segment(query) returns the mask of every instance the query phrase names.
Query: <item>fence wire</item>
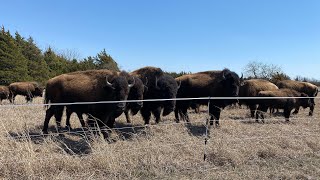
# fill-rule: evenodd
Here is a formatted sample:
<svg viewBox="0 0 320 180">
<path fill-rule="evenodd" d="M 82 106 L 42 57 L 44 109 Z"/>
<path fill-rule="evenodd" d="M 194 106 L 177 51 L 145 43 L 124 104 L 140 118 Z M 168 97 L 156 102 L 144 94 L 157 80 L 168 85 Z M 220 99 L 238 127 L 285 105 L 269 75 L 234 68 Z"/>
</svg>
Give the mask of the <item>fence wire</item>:
<svg viewBox="0 0 320 180">
<path fill-rule="evenodd" d="M 48 136 L 52 137 L 57 136 L 68 134 L 72 134 L 83 135 L 84 139 L 88 140 L 87 133 L 90 133 L 106 131 L 118 131 L 130 129 L 143 128 L 147 128 L 175 126 L 186 126 L 191 124 L 200 123 L 205 127 L 205 132 L 203 135 L 205 141 L 204 146 L 199 140 L 199 144 L 195 144 L 189 145 L 187 141 L 183 141 L 158 145 L 153 145 L 145 147 L 130 148 L 126 148 L 114 151 L 112 152 L 136 151 L 136 150 L 167 147 L 178 146 L 199 147 L 203 147 L 204 155 L 204 160 L 206 160 L 208 150 L 208 146 L 210 130 L 215 130 L 209 126 L 210 119 L 210 115 L 209 111 L 210 107 L 210 100 L 229 99 L 277 99 L 273 97 L 270 98 L 266 97 L 204 97 L 201 98 L 187 98 L 165 99 L 132 100 L 122 101 L 110 101 L 88 102 L 61 103 L 37 104 L 20 104 L 0 105 L 0 108 L 15 107 L 20 107 L 25 106 L 29 107 L 36 106 L 56 105 L 61 106 L 71 105 L 94 104 L 114 103 L 123 102 L 153 101 L 186 100 L 208 100 L 208 107 L 206 117 L 188 122 L 183 122 L 175 123 L 177 122 L 168 123 L 152 124 L 147 126 L 145 125 L 133 125 L 125 127 L 107 128 L 101 128 L 103 129 L 95 128 L 86 129 L 67 131 L 52 132 L 49 134 L 36 134 L 16 135 L 12 136 L 7 130 L 6 134 L 11 140 L 24 139 L 27 141 L 33 138 L 37 138 L 39 137 L 44 138 Z M 289 135 L 281 135 L 281 137 L 277 135 L 260 136 L 250 137 L 246 136 L 240 137 L 228 137 L 228 142 L 250 141 L 255 140 L 262 140 L 278 138 L 292 137 L 298 138 L 311 137 L 320 137 L 319 130 L 316 129 L 315 131 L 305 130 L 301 130 L 304 132 L 293 132 Z M 88 154 L 75 155 L 77 154 L 75 153 L 71 155 L 69 154 L 65 157 L 74 158 L 78 158 L 82 160 L 91 155 L 103 155 L 102 152 L 92 152 Z M 30 163 L 30 159 L 26 160 L 20 160 L 8 161 L 1 158 L 0 165 L 19 164 Z M 221 123 L 229 121 L 236 122 L 248 122 L 255 121 L 255 119 L 249 118 L 244 118 L 240 119 L 221 119 L 219 120 Z M 188 168 L 182 169 L 186 171 L 193 170 L 205 171 L 218 168 L 215 166 L 201 166 L 196 168 Z M 34 161 L 46 161 L 56 159 L 62 157 L 56 156 L 52 156 L 47 158 L 38 158 L 38 157 L 31 159 Z M 284 121 L 283 117 L 273 117 L 269 118 L 265 118 L 266 125 L 270 121 Z M 314 117 L 303 118 L 291 117 L 290 119 L 291 121 L 302 120 L 319 120 Z M 276 97 L 281 99 L 300 98 L 306 98 L 304 97 Z M 317 99 L 320 97 L 315 97 L 313 98 Z M 16 151 L 12 150 L 12 154 Z M 87 143 L 91 144 L 89 141 Z"/>
</svg>

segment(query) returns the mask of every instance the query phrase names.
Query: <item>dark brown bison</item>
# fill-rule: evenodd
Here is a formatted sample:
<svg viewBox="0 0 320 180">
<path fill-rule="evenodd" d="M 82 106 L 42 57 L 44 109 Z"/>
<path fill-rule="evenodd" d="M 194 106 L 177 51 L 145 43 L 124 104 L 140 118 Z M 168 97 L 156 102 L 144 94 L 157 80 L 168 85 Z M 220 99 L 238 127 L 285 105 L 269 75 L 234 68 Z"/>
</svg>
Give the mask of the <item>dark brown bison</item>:
<svg viewBox="0 0 320 180">
<path fill-rule="evenodd" d="M 279 89 L 276 85 L 266 80 L 260 79 L 249 79 L 251 80 L 247 80 L 243 81 L 243 83 L 240 87 L 239 93 L 239 97 L 256 97 L 260 91 L 274 90 Z M 254 118 L 255 112 L 260 99 L 241 99 L 240 98 L 239 103 L 241 105 L 243 104 L 248 106 L 250 110 L 251 116 L 253 118 Z"/>
<path fill-rule="evenodd" d="M 7 99 L 11 101 L 11 94 L 8 86 L 0 86 L 0 104 L 2 104 L 2 100 Z"/>
<path fill-rule="evenodd" d="M 138 77 L 147 84 L 148 90 L 144 94 L 143 99 L 172 99 L 176 98 L 177 91 L 179 87 L 178 83 L 176 82 L 174 78 L 170 76 L 165 74 L 160 68 L 152 67 L 148 66 L 148 67 L 141 68 L 132 72 L 131 75 Z M 156 119 L 156 123 L 160 122 L 161 118 L 161 112 L 163 109 L 162 116 L 165 116 L 169 114 L 174 111 L 175 105 L 175 100 L 169 100 L 165 101 L 146 101 L 140 111 L 141 114 L 145 122 L 145 124 L 149 124 L 151 115 L 152 113 Z"/>
<path fill-rule="evenodd" d="M 147 86 L 143 84 L 142 80 L 140 78 L 136 77 L 133 76 L 135 80 L 135 84 L 134 85 L 130 90 L 128 97 L 128 100 L 143 100 L 144 93 L 148 90 Z M 128 102 L 126 103 L 126 107 L 124 112 L 128 123 L 131 123 L 131 120 L 129 114 L 130 111 L 132 116 L 136 115 L 143 106 L 143 101 L 137 101 L 135 102 Z"/>
<path fill-rule="evenodd" d="M 176 81 L 181 81 L 181 86 L 178 91 L 177 98 L 187 98 L 210 97 L 238 97 L 239 93 L 240 83 L 241 78 L 234 72 L 233 72 L 228 69 L 225 69 L 221 71 L 208 71 L 185 75 L 176 78 Z M 237 102 L 237 100 L 210 100 L 209 111 L 211 115 L 211 120 L 216 120 L 215 122 L 218 127 L 219 121 L 221 109 L 233 103 Z M 189 122 L 187 111 L 193 102 L 194 101 L 188 100 L 180 100 L 176 102 L 175 116 L 178 123 L 181 118 Z M 203 105 L 207 105 L 209 100 L 196 100 L 196 103 Z M 211 126 L 214 121 L 210 121 Z"/>
<path fill-rule="evenodd" d="M 257 111 L 256 116 L 256 120 L 257 122 L 260 117 L 264 123 L 264 117 L 263 112 L 267 112 L 268 108 L 283 109 L 284 111 L 284 116 L 286 121 L 289 121 L 290 114 L 293 109 L 301 107 L 305 108 L 309 107 L 313 104 L 307 94 L 296 91 L 292 89 L 276 89 L 278 90 L 266 91 L 261 91 L 258 93 L 258 97 L 268 97 L 268 99 L 260 99 L 259 102 Z M 280 97 L 299 97 L 297 98 L 278 98 Z"/>
<path fill-rule="evenodd" d="M 21 95 L 26 97 L 26 101 L 28 102 L 32 102 L 34 97 L 38 97 L 36 96 L 42 97 L 43 92 L 43 88 L 36 82 L 14 82 L 16 83 L 12 83 L 9 85 L 9 89 L 12 94 L 12 102 L 13 104 L 16 96 L 17 95 Z"/>
<path fill-rule="evenodd" d="M 314 98 L 312 98 L 312 97 L 316 97 L 318 93 L 318 87 L 315 85 L 308 82 L 303 82 L 291 80 L 285 80 L 277 82 L 277 86 L 280 88 L 286 88 L 295 90 L 299 92 L 302 92 L 306 94 L 310 97 L 311 97 L 311 100 L 312 105 L 310 107 L 309 115 L 312 116 L 313 114 L 314 109 L 315 105 Z M 294 114 L 298 113 L 299 109 L 298 107 L 296 110 L 295 108 Z"/>
<path fill-rule="evenodd" d="M 134 83 L 134 84 L 130 89 L 129 94 L 127 100 L 143 100 L 143 94 L 146 88 L 146 87 L 141 80 L 142 79 L 133 76 L 129 76 L 129 74 L 124 74 L 127 75 L 127 79 L 133 79 Z M 125 110 L 124 110 L 127 120 L 128 123 L 132 122 L 130 121 L 129 110 L 133 116 L 134 115 L 137 114 L 140 109 L 142 108 L 143 104 L 143 102 L 141 101 L 138 101 L 134 102 L 127 102 L 126 105 Z M 71 128 L 70 119 L 72 113 L 73 113 L 72 109 L 67 106 L 66 109 L 66 127 L 69 129 L 73 129 Z M 86 127 L 87 126 L 84 120 L 82 114 L 84 113 L 80 112 L 76 112 L 82 126 L 82 127 Z M 122 72 L 118 72 L 119 76 L 121 73 Z"/>
<path fill-rule="evenodd" d="M 60 75 L 50 79 L 47 83 L 45 93 L 45 103 L 63 103 L 86 102 L 111 101 L 126 101 L 129 93 L 129 88 L 132 87 L 134 82 L 128 83 L 128 75 L 125 71 L 120 73 L 107 70 L 89 70 L 87 71 L 81 71 Z M 72 112 L 76 112 L 79 116 L 85 113 L 91 117 L 98 119 L 97 123 L 101 128 L 107 126 L 111 128 L 113 127 L 115 121 L 115 117 L 117 117 L 124 111 L 126 103 L 124 102 L 120 102 L 116 103 L 102 103 L 80 104 L 67 105 L 67 107 Z M 65 106 L 52 105 L 47 107 L 43 130 L 44 133 L 48 133 L 47 131 L 50 118 L 55 115 L 57 125 L 59 128 L 64 107 Z M 90 121 L 90 124 L 94 121 Z"/>
</svg>

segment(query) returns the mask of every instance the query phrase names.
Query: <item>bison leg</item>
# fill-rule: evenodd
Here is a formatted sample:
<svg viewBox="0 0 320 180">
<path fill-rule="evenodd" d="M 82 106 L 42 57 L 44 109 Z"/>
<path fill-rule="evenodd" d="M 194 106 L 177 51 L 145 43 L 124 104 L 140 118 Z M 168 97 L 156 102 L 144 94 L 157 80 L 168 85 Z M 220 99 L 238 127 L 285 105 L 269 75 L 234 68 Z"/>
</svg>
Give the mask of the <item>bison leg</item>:
<svg viewBox="0 0 320 180">
<path fill-rule="evenodd" d="M 251 116 L 251 118 L 254 118 L 255 117 L 256 105 L 249 105 L 250 112 Z"/>
<path fill-rule="evenodd" d="M 53 107 L 50 107 L 50 108 L 46 110 L 46 114 L 44 123 L 43 130 L 42 130 L 44 134 L 48 134 L 48 125 L 51 118 L 54 114 L 54 110 Z"/>
<path fill-rule="evenodd" d="M 286 123 L 287 122 L 289 122 L 290 113 L 292 109 L 285 108 L 284 111 L 284 115 Z"/>
<path fill-rule="evenodd" d="M 61 122 L 63 111 L 64 106 L 63 108 L 63 106 L 59 106 L 55 108 L 54 116 L 55 116 L 57 128 L 59 130 L 61 127 Z"/>
<path fill-rule="evenodd" d="M 67 107 L 66 110 L 66 127 L 69 129 L 73 129 L 71 128 L 70 119 L 72 112 L 70 109 L 70 108 Z"/>
<path fill-rule="evenodd" d="M 86 127 L 86 124 L 84 120 L 83 116 L 81 112 L 76 112 L 76 113 L 78 117 L 82 127 Z M 69 125 L 70 125 L 70 124 L 69 123 Z"/>
<path fill-rule="evenodd" d="M 261 105 L 259 105 L 257 109 L 256 116 L 256 122 L 259 122 L 259 117 L 261 117 L 261 121 L 264 123 L 264 113 L 266 113 L 268 109 L 268 107 Z"/>
<path fill-rule="evenodd" d="M 309 115 L 309 116 L 313 116 L 314 106 L 313 104 L 310 108 Z"/>
<path fill-rule="evenodd" d="M 159 123 L 161 120 L 161 107 L 159 107 L 154 110 L 152 112 L 156 119 L 156 121 L 155 119 L 156 123 Z"/>
<path fill-rule="evenodd" d="M 131 123 L 131 119 L 129 114 L 129 110 L 128 109 L 124 109 L 126 110 L 124 111 L 127 122 L 127 123 Z"/>
<path fill-rule="evenodd" d="M 217 107 L 213 105 L 209 107 L 210 119 L 210 125 L 213 125 L 213 121 L 215 120 L 215 123 L 216 127 L 219 127 L 219 120 L 221 111 L 220 108 Z"/>
<path fill-rule="evenodd" d="M 175 112 L 175 118 L 177 123 L 181 122 L 180 121 L 179 114 L 179 110 L 176 108 L 174 112 Z"/>
<path fill-rule="evenodd" d="M 299 107 L 295 108 L 295 111 L 292 113 L 294 114 L 298 114 L 299 110 Z"/>
<path fill-rule="evenodd" d="M 149 109 L 143 108 L 140 110 L 140 112 L 144 120 L 146 125 L 149 124 L 150 120 L 151 113 Z"/>
<path fill-rule="evenodd" d="M 180 113 L 179 111 L 180 117 L 182 117 L 183 120 L 187 122 L 190 122 L 187 110 L 189 109 L 185 107 L 186 108 L 181 109 Z"/>
</svg>

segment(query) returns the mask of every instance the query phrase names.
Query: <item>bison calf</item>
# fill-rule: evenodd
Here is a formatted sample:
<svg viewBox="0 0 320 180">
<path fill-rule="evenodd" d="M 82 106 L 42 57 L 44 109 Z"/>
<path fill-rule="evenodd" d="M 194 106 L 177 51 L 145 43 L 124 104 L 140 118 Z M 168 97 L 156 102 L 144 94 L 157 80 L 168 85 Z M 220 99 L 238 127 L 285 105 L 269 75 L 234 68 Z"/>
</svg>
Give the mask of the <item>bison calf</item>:
<svg viewBox="0 0 320 180">
<path fill-rule="evenodd" d="M 310 107 L 312 104 L 307 94 L 298 92 L 294 90 L 290 89 L 277 89 L 279 90 L 265 91 L 260 91 L 258 94 L 259 97 L 270 97 L 267 99 L 261 99 L 259 100 L 259 104 L 256 115 L 256 119 L 257 123 L 260 117 L 261 117 L 263 123 L 264 121 L 264 117 L 263 112 L 267 112 L 268 108 L 272 108 L 283 109 L 284 111 L 285 120 L 288 121 L 292 110 L 301 106 L 304 108 Z M 291 97 L 289 98 L 280 98 L 282 97 Z M 295 97 L 297 98 L 292 98 Z"/>
</svg>

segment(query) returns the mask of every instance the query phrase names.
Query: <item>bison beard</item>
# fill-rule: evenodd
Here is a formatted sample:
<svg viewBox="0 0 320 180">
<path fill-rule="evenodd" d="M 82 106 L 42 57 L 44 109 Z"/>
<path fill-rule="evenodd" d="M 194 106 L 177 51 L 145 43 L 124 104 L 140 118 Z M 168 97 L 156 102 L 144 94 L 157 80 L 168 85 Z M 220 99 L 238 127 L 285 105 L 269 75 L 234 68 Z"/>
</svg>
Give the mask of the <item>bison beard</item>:
<svg viewBox="0 0 320 180">
<path fill-rule="evenodd" d="M 240 82 L 241 78 L 234 72 L 227 69 L 222 70 L 224 71 L 208 71 L 185 75 L 176 78 L 176 81 L 181 81 L 181 86 L 179 89 L 177 96 L 179 98 L 187 98 L 210 97 L 237 97 L 239 93 Z M 215 120 L 216 126 L 219 126 L 219 121 L 221 110 L 228 105 L 235 103 L 238 100 L 210 100 L 209 113 L 210 111 L 210 124 L 213 125 L 213 120 Z M 189 122 L 189 119 L 187 111 L 193 102 L 194 103 L 205 105 L 208 105 L 208 100 L 201 100 L 191 101 L 189 100 L 185 101 L 177 101 L 176 106 L 175 113 L 176 121 L 179 122 L 180 118 Z"/>
<path fill-rule="evenodd" d="M 65 74 L 60 75 L 49 80 L 46 87 L 45 103 L 62 103 L 85 102 L 112 101 L 126 101 L 129 92 L 129 88 L 134 84 L 128 84 L 127 73 L 123 72 L 121 74 L 107 70 L 90 70 L 88 71 L 82 71 Z M 111 128 L 114 126 L 115 117 L 123 112 L 125 107 L 125 102 L 121 102 L 117 103 L 97 104 L 68 105 L 67 108 L 81 116 L 85 113 L 99 120 L 97 122 L 100 127 L 107 126 Z M 46 110 L 46 114 L 43 128 L 43 132 L 47 133 L 49 121 L 52 116 L 55 116 L 58 128 L 60 128 L 60 124 L 64 106 L 52 105 Z"/>
</svg>

